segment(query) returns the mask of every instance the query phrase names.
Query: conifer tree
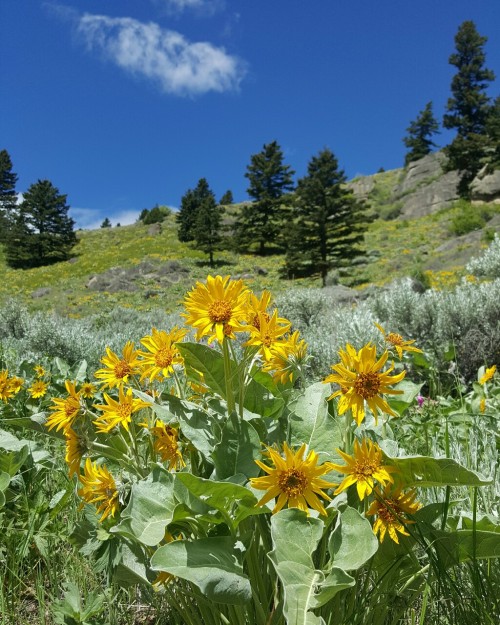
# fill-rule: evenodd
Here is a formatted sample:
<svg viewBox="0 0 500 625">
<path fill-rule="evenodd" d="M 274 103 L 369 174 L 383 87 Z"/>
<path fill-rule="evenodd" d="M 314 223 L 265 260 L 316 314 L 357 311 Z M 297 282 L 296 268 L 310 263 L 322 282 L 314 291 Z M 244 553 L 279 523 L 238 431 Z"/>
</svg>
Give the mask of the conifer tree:
<svg viewBox="0 0 500 625">
<path fill-rule="evenodd" d="M 111 222 L 108 217 L 106 217 L 101 224 L 100 228 L 111 228 L 112 225 Z"/>
<path fill-rule="evenodd" d="M 324 287 L 329 269 L 343 267 L 355 258 L 363 255 L 361 244 L 368 221 L 364 205 L 355 198 L 352 192 L 345 187 L 346 177 L 343 171 L 339 168 L 337 159 L 329 149 L 324 149 L 316 156 L 312 158 L 308 166 L 308 175 L 298 181 L 293 211 L 294 222 L 290 235 L 290 242 L 287 250 L 286 265 L 289 275 L 305 275 L 320 274 Z"/>
<path fill-rule="evenodd" d="M 182 242 L 189 242 L 194 240 L 194 230 L 197 219 L 197 211 L 204 200 L 213 195 L 205 178 L 201 178 L 198 182 L 196 188 L 188 190 L 181 199 L 181 206 L 176 216 L 176 221 L 178 225 L 178 239 Z"/>
<path fill-rule="evenodd" d="M 225 206 L 230 205 L 234 203 L 233 195 L 231 191 L 232 190 L 227 190 L 223 195 L 220 200 L 219 203 L 220 205 Z"/>
<path fill-rule="evenodd" d="M 293 176 L 295 172 L 283 162 L 283 153 L 277 142 L 274 141 L 264 146 L 260 153 L 251 156 L 251 162 L 244 176 L 249 180 L 248 194 L 255 201 L 244 207 L 241 214 L 236 223 L 236 236 L 239 247 L 243 246 L 247 247 L 253 243 L 258 243 L 260 254 L 264 253 L 267 242 L 276 240 L 284 223 L 282 208 L 285 194 L 293 189 Z"/>
<path fill-rule="evenodd" d="M 11 227 L 11 232 L 6 245 L 6 257 L 9 265 L 18 268 L 25 268 L 45 265 L 68 259 L 71 251 L 77 241 L 74 229 L 74 220 L 68 216 L 69 207 L 66 203 L 66 195 L 61 195 L 56 187 L 48 180 L 38 180 L 25 192 L 16 217 Z"/>
<path fill-rule="evenodd" d="M 5 149 L 0 151 L 0 242 L 4 242 L 8 237 L 9 228 L 11 223 L 15 219 L 17 208 L 17 195 L 16 191 L 17 175 L 12 172 L 12 162 L 9 153 Z"/>
<path fill-rule="evenodd" d="M 221 233 L 221 224 L 224 208 L 216 202 L 214 193 L 210 189 L 199 205 L 196 211 L 196 221 L 192 229 L 193 239 L 193 246 L 198 249 L 209 255 L 209 260 L 210 266 L 214 266 L 214 252 L 221 249 L 223 240 Z"/>
<path fill-rule="evenodd" d="M 431 152 L 434 147 L 437 147 L 430 137 L 439 131 L 439 124 L 433 114 L 432 106 L 432 102 L 428 102 L 425 107 L 418 115 L 416 119 L 412 121 L 407 129 L 408 136 L 403 139 L 404 144 L 409 150 L 405 157 L 405 167 L 411 162 L 422 158 Z"/>
<path fill-rule="evenodd" d="M 447 104 L 447 112 L 444 116 L 443 124 L 446 129 L 456 129 L 458 135 L 445 150 L 449 160 L 448 168 L 457 170 L 462 174 L 458 191 L 463 197 L 467 197 L 470 184 L 483 165 L 488 142 L 486 132 L 486 126 L 490 108 L 490 99 L 486 92 L 487 83 L 493 81 L 495 77 L 494 72 L 484 67 L 486 56 L 483 48 L 487 38 L 478 34 L 474 21 L 465 21 L 460 26 L 455 39 L 456 51 L 449 57 L 449 63 L 458 69 L 452 80 L 451 87 L 452 95 Z"/>
</svg>

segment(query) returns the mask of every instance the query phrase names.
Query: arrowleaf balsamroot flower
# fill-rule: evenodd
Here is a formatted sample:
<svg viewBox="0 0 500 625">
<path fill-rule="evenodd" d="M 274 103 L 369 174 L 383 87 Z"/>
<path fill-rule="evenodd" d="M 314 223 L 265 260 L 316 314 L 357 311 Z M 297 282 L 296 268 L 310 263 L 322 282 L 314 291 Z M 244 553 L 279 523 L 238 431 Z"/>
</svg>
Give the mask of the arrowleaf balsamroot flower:
<svg viewBox="0 0 500 625">
<path fill-rule="evenodd" d="M 391 385 L 399 383 L 405 376 L 407 372 L 403 371 L 391 377 L 389 374 L 394 370 L 394 363 L 386 371 L 381 371 L 388 358 L 389 354 L 386 350 L 380 358 L 376 360 L 376 348 L 373 344 L 369 343 L 357 352 L 350 344 L 346 344 L 346 351 L 340 350 L 341 363 L 330 367 L 336 372 L 326 377 L 322 382 L 327 383 L 331 382 L 340 385 L 340 389 L 332 394 L 328 399 L 339 396 L 338 411 L 340 416 L 351 407 L 354 418 L 359 427 L 365 416 L 365 400 L 377 423 L 379 411 L 393 416 L 397 416 L 382 395 L 387 394 L 402 394 L 403 391 L 392 389 Z"/>
<path fill-rule="evenodd" d="M 106 347 L 106 356 L 102 356 L 101 363 L 106 366 L 98 370 L 94 374 L 97 379 L 102 380 L 102 388 L 111 388 L 118 387 L 128 383 L 130 377 L 141 373 L 141 362 L 139 359 L 139 351 L 135 349 L 133 341 L 128 341 L 122 351 L 121 357 L 116 354 L 108 347 Z"/>
<path fill-rule="evenodd" d="M 151 432 L 154 436 L 154 449 L 159 455 L 163 462 L 168 463 L 169 470 L 175 470 L 186 466 L 181 453 L 178 443 L 178 429 L 166 424 L 157 419 L 155 426 L 151 428 Z"/>
<path fill-rule="evenodd" d="M 208 335 L 208 343 L 216 340 L 221 344 L 225 336 L 234 338 L 234 331 L 246 331 L 245 323 L 247 318 L 248 289 L 241 280 L 231 280 L 229 276 L 224 277 L 218 276 L 208 276 L 206 284 L 198 282 L 185 298 L 184 305 L 187 312 L 182 314 L 186 319 L 186 323 L 197 330 L 196 340 L 199 340 Z"/>
<path fill-rule="evenodd" d="M 55 426 L 57 431 L 62 429 L 64 433 L 71 428 L 74 422 L 79 415 L 81 407 L 80 398 L 80 393 L 76 392 L 76 384 L 66 379 L 65 385 L 68 395 L 66 398 L 52 398 L 53 406 L 51 406 L 52 414 L 48 417 L 46 425 L 50 431 Z"/>
<path fill-rule="evenodd" d="M 392 467 L 382 464 L 382 452 L 378 445 L 368 439 L 364 438 L 360 446 L 358 439 L 354 440 L 354 454 L 351 456 L 338 449 L 336 450 L 346 462 L 346 465 L 341 465 L 330 463 L 330 468 L 346 475 L 334 493 L 336 495 L 347 489 L 350 485 L 356 484 L 357 492 L 360 500 L 363 500 L 365 496 L 371 494 L 375 486 L 375 480 L 384 486 L 388 483 L 393 483 L 393 477 L 389 474 L 396 470 Z"/>
<path fill-rule="evenodd" d="M 100 520 L 101 523 L 109 516 L 114 517 L 119 509 L 118 493 L 115 482 L 113 477 L 105 465 L 98 465 L 87 458 L 84 467 L 84 474 L 79 476 L 82 488 L 78 490 L 78 495 L 88 503 L 96 505 L 97 513 L 102 513 Z"/>
<path fill-rule="evenodd" d="M 14 394 L 18 393 L 24 381 L 22 378 L 14 377 L 9 377 L 8 370 L 2 370 L 0 373 L 0 399 L 6 403 Z"/>
<path fill-rule="evenodd" d="M 307 355 L 307 345 L 305 341 L 300 338 L 300 332 L 297 330 L 290 335 L 281 340 L 274 343 L 270 351 L 270 357 L 263 362 L 262 371 L 271 372 L 275 381 L 284 384 L 288 382 L 292 382 L 296 376 L 300 365 L 305 362 Z"/>
<path fill-rule="evenodd" d="M 486 368 L 485 372 L 480 379 L 479 382 L 482 385 L 486 384 L 488 381 L 492 379 L 496 371 L 496 365 L 492 365 L 491 367 L 487 368 Z"/>
<path fill-rule="evenodd" d="M 94 423 L 98 431 L 106 433 L 110 432 L 116 426 L 121 425 L 128 431 L 132 418 L 132 414 L 142 409 L 150 406 L 150 404 L 140 399 L 133 397 L 132 389 L 128 389 L 125 393 L 123 386 L 119 388 L 119 397 L 118 401 L 110 397 L 107 393 L 103 393 L 103 397 L 107 405 L 94 405 L 95 408 L 103 412 Z"/>
<path fill-rule="evenodd" d="M 416 491 L 413 489 L 403 494 L 401 487 L 394 488 L 387 486 L 382 493 L 377 489 L 375 490 L 376 498 L 367 511 L 367 515 L 378 515 L 373 527 L 374 534 L 379 534 L 380 542 L 383 542 L 386 532 L 392 540 L 399 544 L 398 531 L 401 535 L 410 536 L 405 528 L 405 524 L 415 523 L 406 516 L 413 515 L 421 506 L 420 502 L 415 502 L 416 495 Z"/>
<path fill-rule="evenodd" d="M 82 456 L 87 451 L 86 446 L 83 441 L 73 429 L 69 428 L 64 432 L 66 443 L 66 447 L 65 460 L 69 469 L 69 475 L 70 479 L 74 474 L 79 475 Z"/>
<path fill-rule="evenodd" d="M 267 490 L 266 494 L 260 499 L 257 505 L 261 506 L 273 499 L 278 498 L 272 512 L 273 514 L 282 509 L 287 503 L 289 507 L 298 508 L 308 513 L 311 508 L 326 516 L 326 511 L 319 497 L 330 501 L 330 497 L 323 491 L 336 485 L 320 477 L 331 470 L 330 462 L 317 467 L 318 455 L 311 449 L 304 460 L 306 448 L 304 443 L 295 453 L 284 443 L 284 457 L 274 449 L 268 446 L 266 454 L 275 466 L 271 467 L 258 460 L 254 461 L 268 474 L 263 477 L 251 478 L 250 482 L 252 487 L 259 490 Z"/>
<path fill-rule="evenodd" d="M 187 333 L 187 329 L 180 329 L 176 326 L 168 333 L 163 330 L 158 330 L 152 327 L 152 334 L 142 338 L 140 342 L 148 351 L 140 351 L 139 353 L 142 358 L 142 369 L 141 380 L 147 377 L 152 381 L 158 378 L 168 378 L 174 373 L 174 365 L 183 365 L 183 359 L 175 345 L 176 343 L 181 341 Z"/>
<path fill-rule="evenodd" d="M 403 357 L 403 351 L 423 353 L 422 350 L 414 346 L 415 340 L 404 340 L 402 336 L 399 334 L 391 332 L 387 333 L 382 326 L 375 322 L 375 325 L 380 331 L 382 333 L 387 344 L 395 349 L 400 359 Z"/>
<path fill-rule="evenodd" d="M 40 379 L 33 381 L 32 385 L 28 389 L 29 394 L 35 399 L 44 397 L 46 395 L 48 388 L 48 384 L 44 381 Z"/>
<path fill-rule="evenodd" d="M 97 388 L 96 390 L 96 385 L 91 382 L 85 382 L 81 384 L 80 391 L 79 391 L 82 397 L 87 398 L 85 399 L 90 399 L 95 395 Z"/>
<path fill-rule="evenodd" d="M 281 337 L 289 331 L 291 324 L 287 321 L 284 325 L 279 322 L 278 313 L 276 308 L 271 317 L 266 313 L 258 312 L 258 326 L 252 325 L 248 327 L 250 334 L 250 339 L 243 345 L 248 346 L 258 346 L 263 357 L 267 360 L 271 357 L 271 352 L 272 348 Z"/>
</svg>

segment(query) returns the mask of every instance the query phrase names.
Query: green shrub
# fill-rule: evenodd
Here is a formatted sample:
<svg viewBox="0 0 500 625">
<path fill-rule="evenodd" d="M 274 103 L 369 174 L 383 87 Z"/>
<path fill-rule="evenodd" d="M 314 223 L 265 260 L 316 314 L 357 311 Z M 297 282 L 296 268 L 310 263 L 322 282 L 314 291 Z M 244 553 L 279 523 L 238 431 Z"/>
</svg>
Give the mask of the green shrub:
<svg viewBox="0 0 500 625">
<path fill-rule="evenodd" d="M 473 231 L 482 229 L 486 222 L 484 216 L 477 208 L 472 206 L 469 202 L 462 200 L 457 203 L 456 207 L 460 212 L 452 218 L 449 228 L 451 233 L 457 236 L 463 235 Z"/>
</svg>

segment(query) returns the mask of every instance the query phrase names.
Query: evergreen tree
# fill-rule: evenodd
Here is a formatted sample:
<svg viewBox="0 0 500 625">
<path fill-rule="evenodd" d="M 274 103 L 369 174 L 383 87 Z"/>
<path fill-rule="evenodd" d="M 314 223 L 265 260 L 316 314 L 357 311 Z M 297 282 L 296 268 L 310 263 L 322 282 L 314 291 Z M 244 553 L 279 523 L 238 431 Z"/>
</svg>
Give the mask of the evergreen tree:
<svg viewBox="0 0 500 625">
<path fill-rule="evenodd" d="M 236 224 L 236 233 L 239 246 L 247 246 L 258 242 L 260 254 L 264 253 L 266 242 L 275 241 L 283 227 L 283 213 L 282 208 L 284 201 L 283 195 L 293 189 L 293 176 L 295 172 L 287 165 L 283 164 L 283 153 L 277 142 L 274 141 L 265 145 L 260 153 L 253 155 L 245 176 L 249 181 L 248 194 L 255 202 L 244 207 Z"/>
<path fill-rule="evenodd" d="M 101 224 L 100 228 L 110 228 L 112 225 L 110 219 L 106 217 Z"/>
<path fill-rule="evenodd" d="M 13 267 L 25 268 L 45 265 L 68 259 L 72 248 L 77 242 L 74 230 L 74 221 L 68 215 L 69 207 L 66 203 L 66 195 L 60 195 L 58 190 L 49 180 L 40 180 L 31 185 L 19 207 L 18 213 L 12 224 L 10 236 L 6 244 L 6 256 L 8 264 Z"/>
<path fill-rule="evenodd" d="M 230 205 L 234 203 L 233 195 L 231 191 L 232 190 L 227 190 L 223 195 L 220 200 L 219 203 L 220 205 L 225 206 Z"/>
<path fill-rule="evenodd" d="M 457 134 L 454 140 L 445 150 L 449 160 L 448 168 L 457 170 L 462 174 L 458 189 L 462 196 L 467 197 L 470 184 L 482 166 L 487 147 L 486 125 L 490 108 L 489 98 L 486 92 L 487 83 L 494 80 L 494 72 L 484 67 L 486 58 L 483 47 L 488 38 L 479 35 L 473 21 L 465 21 L 460 26 L 455 39 L 456 51 L 449 57 L 449 63 L 458 69 L 452 80 L 451 87 L 452 95 L 447 104 L 447 112 L 444 116 L 443 124 L 446 129 L 456 129 Z"/>
<path fill-rule="evenodd" d="M 419 114 L 415 120 L 411 122 L 409 127 L 407 128 L 408 136 L 403 139 L 404 144 L 410 150 L 405 157 L 405 167 L 411 162 L 422 158 L 431 152 L 436 145 L 429 137 L 439 132 L 439 124 L 433 115 L 432 102 L 428 102 L 425 107 Z"/>
<path fill-rule="evenodd" d="M 364 255 L 360 245 L 368 222 L 365 212 L 365 206 L 355 198 L 352 192 L 345 187 L 346 175 L 339 168 L 337 159 L 329 149 L 324 149 L 316 156 L 312 158 L 308 166 L 308 175 L 298 181 L 294 210 L 294 222 L 291 228 L 290 239 L 286 257 L 286 265 L 289 275 L 319 274 L 325 287 L 327 273 L 331 268 L 344 266 L 355 258 Z"/>
<path fill-rule="evenodd" d="M 17 209 L 17 195 L 16 191 L 17 175 L 12 172 L 12 162 L 10 156 L 6 150 L 1 150 L 0 153 L 0 242 L 4 242 L 8 238 L 9 224 L 15 220 Z"/>
<path fill-rule="evenodd" d="M 204 200 L 213 195 L 205 178 L 201 178 L 194 190 L 189 189 L 181 199 L 181 206 L 176 216 L 176 220 L 178 225 L 178 239 L 182 242 L 189 242 L 194 240 L 194 230 L 197 219 L 197 211 Z"/>
<path fill-rule="evenodd" d="M 210 266 L 214 266 L 214 252 L 221 249 L 223 240 L 221 233 L 221 222 L 224 209 L 221 205 L 217 205 L 214 194 L 210 190 L 200 203 L 196 211 L 196 221 L 192 230 L 193 240 L 193 246 L 198 249 L 209 255 L 209 260 Z"/>
<path fill-rule="evenodd" d="M 487 161 L 488 169 L 491 170 L 500 168 L 500 95 L 495 100 L 489 112 L 486 124 L 486 131 L 488 140 L 487 153 Z"/>
</svg>

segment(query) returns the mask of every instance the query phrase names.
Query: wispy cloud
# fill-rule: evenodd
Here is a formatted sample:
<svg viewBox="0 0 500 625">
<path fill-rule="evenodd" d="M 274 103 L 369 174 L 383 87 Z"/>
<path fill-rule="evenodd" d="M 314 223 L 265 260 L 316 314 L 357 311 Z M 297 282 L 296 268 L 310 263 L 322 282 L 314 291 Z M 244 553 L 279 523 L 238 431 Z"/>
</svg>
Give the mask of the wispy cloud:
<svg viewBox="0 0 500 625">
<path fill-rule="evenodd" d="M 217 47 L 208 42 L 189 42 L 181 33 L 163 29 L 154 22 L 144 23 L 128 17 L 116 18 L 100 15 L 84 14 L 79 20 L 78 31 L 84 37 L 89 49 L 102 51 L 106 57 L 128 72 L 137 75 L 141 75 L 157 83 L 164 92 L 179 95 L 195 95 L 211 91 L 222 92 L 237 89 L 245 73 L 244 63 L 236 57 L 230 55 L 221 47 Z"/>
<path fill-rule="evenodd" d="M 171 12 L 182 12 L 187 9 L 192 9 L 206 13 L 211 14 L 224 7 L 225 0 L 153 0 L 157 5 L 161 5 Z"/>
<path fill-rule="evenodd" d="M 109 218 L 114 227 L 118 223 L 122 226 L 129 225 L 135 223 L 138 219 L 140 211 L 127 209 L 111 214 L 102 216 L 102 212 L 96 209 L 86 208 L 71 207 L 68 215 L 74 219 L 76 228 L 90 230 L 100 228 L 105 217 Z"/>
</svg>

